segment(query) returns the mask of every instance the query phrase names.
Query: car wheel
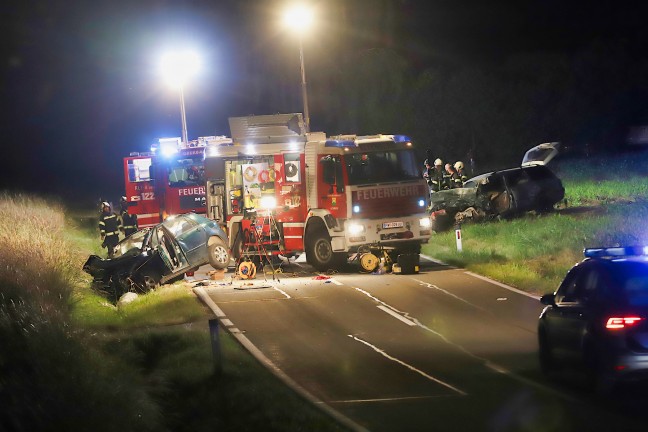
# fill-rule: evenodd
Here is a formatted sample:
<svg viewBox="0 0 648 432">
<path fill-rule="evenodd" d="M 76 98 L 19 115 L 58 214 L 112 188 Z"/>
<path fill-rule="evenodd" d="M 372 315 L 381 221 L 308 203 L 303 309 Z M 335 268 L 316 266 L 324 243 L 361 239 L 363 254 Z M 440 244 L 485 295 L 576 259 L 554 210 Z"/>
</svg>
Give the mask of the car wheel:
<svg viewBox="0 0 648 432">
<path fill-rule="evenodd" d="M 230 258 L 230 254 L 228 249 L 224 241 L 219 237 L 215 237 L 210 241 L 212 242 L 209 246 L 209 261 L 211 266 L 216 269 L 225 269 L 229 264 Z"/>
<path fill-rule="evenodd" d="M 616 383 L 613 377 L 609 374 L 605 372 L 601 357 L 597 351 L 595 350 L 592 342 L 588 342 L 584 345 L 583 352 L 583 356 L 585 368 L 585 372 L 586 386 L 598 396 L 606 396 L 611 393 Z"/>
<path fill-rule="evenodd" d="M 556 371 L 556 364 L 552 354 L 546 334 L 544 330 L 540 330 L 538 335 L 539 347 L 539 357 L 540 367 L 543 374 L 547 376 L 551 374 Z"/>
<path fill-rule="evenodd" d="M 139 281 L 138 285 L 141 290 L 146 293 L 157 289 L 160 285 L 160 281 L 161 277 L 158 273 L 152 270 L 143 270 L 140 274 Z"/>
</svg>

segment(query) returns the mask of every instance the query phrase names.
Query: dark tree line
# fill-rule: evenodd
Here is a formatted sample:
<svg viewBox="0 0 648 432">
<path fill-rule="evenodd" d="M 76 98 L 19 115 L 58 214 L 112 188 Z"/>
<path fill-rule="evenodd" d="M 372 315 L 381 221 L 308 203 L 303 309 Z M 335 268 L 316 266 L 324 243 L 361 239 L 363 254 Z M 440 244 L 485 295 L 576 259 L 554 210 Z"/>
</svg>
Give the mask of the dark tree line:
<svg viewBox="0 0 648 432">
<path fill-rule="evenodd" d="M 310 83 L 313 103 L 311 110 L 314 124 L 331 133 L 406 133 L 413 137 L 422 156 L 427 147 L 435 154 L 451 160 L 463 159 L 471 151 L 482 164 L 517 163 L 528 148 L 541 142 L 560 141 L 572 152 L 616 151 L 623 147 L 629 126 L 648 122 L 648 73 L 645 60 L 637 56 L 622 42 L 600 42 L 574 54 L 540 52 L 515 55 L 500 63 L 459 67 L 441 64 L 417 71 L 408 60 L 393 49 L 370 49 L 359 54 L 346 57 L 332 74 L 325 70 L 316 71 Z"/>
</svg>

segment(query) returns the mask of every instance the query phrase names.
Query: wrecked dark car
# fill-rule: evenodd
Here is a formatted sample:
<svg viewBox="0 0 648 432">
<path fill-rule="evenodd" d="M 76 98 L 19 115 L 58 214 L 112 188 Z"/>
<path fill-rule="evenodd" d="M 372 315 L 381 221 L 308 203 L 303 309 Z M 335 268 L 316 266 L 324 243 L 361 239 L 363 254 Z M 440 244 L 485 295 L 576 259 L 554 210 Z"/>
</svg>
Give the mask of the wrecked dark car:
<svg viewBox="0 0 648 432">
<path fill-rule="evenodd" d="M 135 233 L 118 243 L 113 258 L 105 259 L 92 254 L 83 266 L 83 270 L 93 276 L 95 281 L 101 283 L 106 290 L 117 298 L 122 294 L 129 291 L 147 292 L 156 288 L 160 285 L 181 279 L 185 273 L 208 263 L 216 269 L 224 269 L 229 265 L 230 257 L 226 233 L 216 222 L 203 216 L 192 213 L 170 217 L 162 223 L 150 228 L 146 228 Z"/>
<path fill-rule="evenodd" d="M 560 202 L 564 197 L 564 188 L 561 181 L 546 165 L 558 153 L 559 143 L 553 142 L 538 145 L 527 152 L 520 167 L 491 172 L 477 176 L 466 181 L 462 187 L 431 193 L 431 217 L 433 231 L 442 231 L 469 220 L 475 221 L 497 217 L 512 217 L 529 211 L 546 212 L 551 211 L 556 203 Z"/>
</svg>

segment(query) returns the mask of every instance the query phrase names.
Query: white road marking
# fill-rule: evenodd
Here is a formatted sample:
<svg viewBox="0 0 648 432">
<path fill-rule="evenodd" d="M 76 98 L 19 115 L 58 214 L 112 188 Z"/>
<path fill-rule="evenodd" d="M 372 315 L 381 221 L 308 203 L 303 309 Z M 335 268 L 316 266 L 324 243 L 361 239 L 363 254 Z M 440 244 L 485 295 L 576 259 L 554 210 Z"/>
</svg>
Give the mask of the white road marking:
<svg viewBox="0 0 648 432">
<path fill-rule="evenodd" d="M 455 294 L 441 288 L 436 285 L 432 284 L 413 278 L 411 279 L 417 282 L 421 285 L 429 288 L 437 290 L 447 295 L 456 299 L 457 300 L 470 306 L 483 311 L 489 313 L 489 311 L 466 300 L 460 297 Z"/>
<path fill-rule="evenodd" d="M 273 286 L 273 288 L 284 295 L 287 299 L 291 299 L 291 296 L 287 294 L 287 293 L 275 286 Z"/>
<path fill-rule="evenodd" d="M 450 397 L 447 395 L 435 395 L 431 396 L 417 396 L 407 397 L 385 398 L 366 399 L 346 400 L 338 400 L 328 401 L 325 403 L 334 404 L 360 403 L 381 402 L 400 401 L 413 400 L 432 399 L 445 398 Z"/>
<path fill-rule="evenodd" d="M 541 298 L 531 294 L 520 290 L 510 286 L 493 280 L 484 276 L 473 273 L 467 270 L 465 273 L 476 278 L 490 283 L 501 287 L 516 293 L 538 300 Z"/>
<path fill-rule="evenodd" d="M 225 319 L 221 319 L 221 323 L 225 326 L 229 327 L 233 326 L 233 322 L 232 324 L 231 320 L 224 318 Z"/>
<path fill-rule="evenodd" d="M 474 354 L 463 346 L 449 340 L 446 336 L 423 324 L 417 318 L 410 316 L 408 312 L 401 311 L 386 303 L 364 290 L 354 287 L 358 291 L 364 294 L 385 307 L 385 309 L 389 309 L 412 321 L 421 328 L 439 337 L 446 343 L 454 347 L 474 359 L 479 361 L 487 368 L 533 387 L 556 395 L 570 401 L 576 401 L 577 399 L 553 389 L 552 388 L 526 378 L 508 370 L 502 366 L 496 364 L 484 357 Z M 482 308 L 474 305 L 450 293 L 448 294 L 478 309 L 485 310 Z M 418 281 L 424 285 L 432 285 L 424 282 Z M 432 287 L 447 293 L 434 285 Z"/>
<path fill-rule="evenodd" d="M 259 350 L 239 329 L 235 328 L 226 328 L 253 356 L 279 379 L 292 389 L 314 405 L 318 406 L 334 418 L 351 430 L 361 432 L 367 432 L 367 429 L 361 426 L 339 412 L 327 405 L 320 402 L 323 402 L 301 386 L 290 377 Z M 201 287 L 194 287 L 193 290 L 197 295 L 212 311 L 220 320 L 226 317 L 224 313 L 209 296 L 206 291 Z"/>
<path fill-rule="evenodd" d="M 416 326 L 416 323 L 415 323 L 393 311 L 390 309 L 382 305 L 378 305 L 377 308 L 382 310 L 397 319 L 406 324 L 410 326 Z"/>
<path fill-rule="evenodd" d="M 382 355 L 388 359 L 393 361 L 417 373 L 431 381 L 441 385 L 458 393 L 463 396 L 467 396 L 467 393 L 449 384 L 426 373 L 407 363 L 388 354 L 383 350 L 368 342 L 353 335 L 347 335 L 351 338 L 371 348 L 376 352 Z"/>
</svg>

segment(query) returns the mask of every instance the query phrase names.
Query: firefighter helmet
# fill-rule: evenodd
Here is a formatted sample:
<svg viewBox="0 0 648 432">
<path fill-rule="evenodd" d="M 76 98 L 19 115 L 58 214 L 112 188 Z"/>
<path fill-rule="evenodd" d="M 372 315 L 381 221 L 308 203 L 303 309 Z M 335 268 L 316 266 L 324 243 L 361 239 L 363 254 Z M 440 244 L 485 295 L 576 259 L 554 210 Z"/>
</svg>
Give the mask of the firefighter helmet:
<svg viewBox="0 0 648 432">
<path fill-rule="evenodd" d="M 107 206 L 110 211 L 111 207 L 111 206 L 109 202 L 105 201 L 103 201 L 101 205 L 101 209 L 104 210 Z"/>
<path fill-rule="evenodd" d="M 426 166 L 430 165 L 429 164 L 429 159 L 425 159 L 424 164 Z"/>
<path fill-rule="evenodd" d="M 437 158 L 434 163 L 435 166 L 442 166 L 443 164 L 442 160 L 439 158 Z"/>
<path fill-rule="evenodd" d="M 458 170 L 462 170 L 464 167 L 464 165 L 462 161 L 457 161 L 454 165 L 454 167 Z"/>
</svg>

